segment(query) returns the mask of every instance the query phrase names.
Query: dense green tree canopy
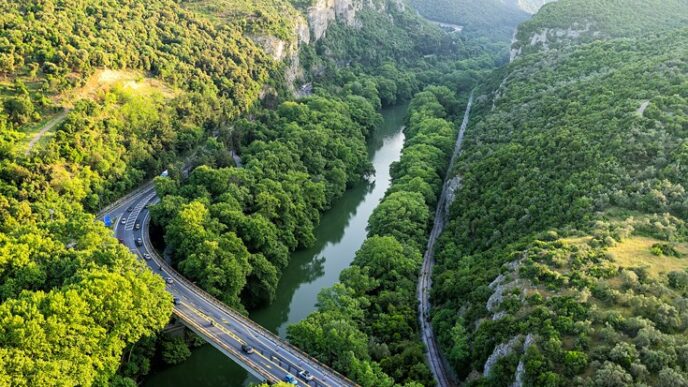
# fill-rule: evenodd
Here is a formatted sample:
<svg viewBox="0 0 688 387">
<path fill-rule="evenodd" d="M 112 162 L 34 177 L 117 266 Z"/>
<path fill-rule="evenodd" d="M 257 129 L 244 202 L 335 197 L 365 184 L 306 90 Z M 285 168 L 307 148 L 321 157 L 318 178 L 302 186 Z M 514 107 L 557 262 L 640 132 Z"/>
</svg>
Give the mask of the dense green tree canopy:
<svg viewBox="0 0 688 387">
<path fill-rule="evenodd" d="M 682 164 L 686 127 L 686 29 L 676 27 L 688 14 L 684 2 L 562 1 L 549 5 L 518 33 L 522 42 L 539 28 L 583 26 L 592 19 L 591 34 L 567 34 L 568 43 L 533 47 L 483 85 L 467 132 L 465 150 L 454 173 L 462 179 L 451 212 L 451 219 L 439 243 L 433 290 L 433 324 L 446 354 L 460 377 L 469 379 L 473 385 L 505 385 L 519 378 L 527 385 L 599 385 L 660 384 L 665 380 L 684 380 L 687 369 L 679 357 L 686 343 L 684 332 L 686 326 L 683 279 L 687 265 L 675 256 L 686 253 L 686 176 Z M 652 25 L 660 32 L 645 32 Z M 499 355 L 506 345 L 511 350 Z"/>
</svg>

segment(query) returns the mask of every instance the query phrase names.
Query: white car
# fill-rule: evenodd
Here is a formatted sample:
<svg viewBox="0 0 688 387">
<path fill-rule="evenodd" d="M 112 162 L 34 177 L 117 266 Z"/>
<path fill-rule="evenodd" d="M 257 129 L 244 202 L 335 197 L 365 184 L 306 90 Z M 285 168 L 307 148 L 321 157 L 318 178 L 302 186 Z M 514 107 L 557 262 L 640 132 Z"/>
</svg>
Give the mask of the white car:
<svg viewBox="0 0 688 387">
<path fill-rule="evenodd" d="M 122 217 L 120 223 L 120 224 L 125 225 L 127 221 L 128 220 L 124 217 Z"/>
<path fill-rule="evenodd" d="M 310 372 L 306 370 L 303 370 L 298 373 L 298 376 L 307 381 L 311 381 L 315 378 L 314 377 Z"/>
</svg>

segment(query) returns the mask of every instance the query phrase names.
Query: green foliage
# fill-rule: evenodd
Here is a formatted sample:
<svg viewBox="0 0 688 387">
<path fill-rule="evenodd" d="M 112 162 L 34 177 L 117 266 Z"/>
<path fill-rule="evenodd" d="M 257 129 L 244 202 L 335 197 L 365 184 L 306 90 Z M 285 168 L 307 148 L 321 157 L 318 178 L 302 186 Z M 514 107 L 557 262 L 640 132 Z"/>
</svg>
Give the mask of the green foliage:
<svg viewBox="0 0 688 387">
<path fill-rule="evenodd" d="M 640 2 L 632 0 L 616 0 L 612 2 L 608 0 L 567 0 L 543 7 L 531 20 L 525 22 L 519 27 L 514 48 L 523 49 L 526 53 L 540 50 L 544 47 L 551 49 L 561 48 L 571 44 L 580 44 L 602 39 L 643 36 L 650 32 L 664 31 L 684 27 L 688 21 L 688 4 L 681 0 L 649 0 Z M 531 44 L 533 36 L 545 32 L 547 43 Z M 575 33 L 567 33 L 572 29 Z"/>
<path fill-rule="evenodd" d="M 431 1 L 419 0 L 411 0 L 410 4 L 424 16 L 434 20 L 463 26 L 462 34 L 466 34 L 476 37 L 485 37 L 506 43 L 510 41 L 513 32 L 520 23 L 528 19 L 528 14 L 520 9 L 514 2 L 495 0 L 483 0 L 478 2 L 469 0 L 435 0 Z"/>
<path fill-rule="evenodd" d="M 175 365 L 184 362 L 191 354 L 189 349 L 183 338 L 183 337 L 176 336 L 174 337 L 164 337 L 161 346 L 161 357 L 164 362 L 169 365 Z"/>
<path fill-rule="evenodd" d="M 3 197 L 0 254 L 3 261 L 0 281 L 2 285 L 0 311 L 0 380 L 6 385 L 51 385 L 58 384 L 81 385 L 104 384 L 119 368 L 120 355 L 126 346 L 154 333 L 166 324 L 172 309 L 171 297 L 165 292 L 163 282 L 111 237 L 109 232 L 76 206 L 60 199 L 30 205 L 12 198 Z"/>
<path fill-rule="evenodd" d="M 357 253 L 352 266 L 340 274 L 341 283 L 320 292 L 318 310 L 302 322 L 289 327 L 288 334 L 291 341 L 323 360 L 364 386 L 379 386 L 409 383 L 432 384 L 432 377 L 424 361 L 423 347 L 419 341 L 415 291 L 418 272 L 427 239 L 428 226 L 431 220 L 431 208 L 436 202 L 456 132 L 450 122 L 443 119 L 456 114 L 460 106 L 454 94 L 448 88 L 431 87 L 415 96 L 410 105 L 406 144 L 400 162 L 393 167 L 393 182 L 386 196 L 370 218 L 368 227 L 369 237 Z M 361 346 L 358 350 L 338 351 L 324 334 L 332 335 L 338 332 L 322 332 L 314 330 L 332 324 L 341 324 L 351 331 L 350 337 L 356 337 Z M 457 348 L 457 357 L 462 356 Z"/>
<path fill-rule="evenodd" d="M 250 307 L 270 302 L 273 298 L 281 272 L 287 264 L 289 252 L 314 242 L 314 229 L 322 212 L 349 187 L 363 178 L 371 171 L 364 140 L 371 129 L 369 121 L 378 122 L 380 118 L 368 101 L 359 97 L 349 96 L 344 99 L 314 97 L 298 102 L 284 102 L 274 111 L 257 111 L 255 120 L 242 120 L 237 124 L 247 144 L 242 153 L 244 169 L 221 167 L 218 161 L 226 158 L 207 159 L 212 166 L 197 167 L 184 182 L 161 178 L 156 181 L 156 187 L 163 200 L 151 210 L 154 221 L 165 228 L 165 239 L 174 252 L 174 261 L 180 271 L 209 292 L 231 306 L 242 309 L 242 302 Z"/>
<path fill-rule="evenodd" d="M 398 63 L 410 63 L 415 60 L 420 59 L 425 55 L 447 54 L 455 50 L 452 37 L 446 34 L 440 29 L 423 20 L 413 13 L 410 9 L 400 10 L 394 5 L 389 5 L 386 13 L 377 12 L 369 9 L 362 10 L 358 16 L 360 20 L 360 28 L 343 24 L 337 24 L 328 29 L 326 36 L 317 44 L 316 50 L 322 57 L 336 60 L 345 60 L 371 67 L 378 66 L 387 61 L 394 61 Z"/>
<path fill-rule="evenodd" d="M 590 32 L 601 31 L 594 39 L 585 40 L 584 33 L 576 46 L 548 41 L 548 50 L 534 48 L 482 85 L 485 97 L 478 99 L 465 140 L 465 149 L 454 172 L 463 183 L 450 210 L 450 220 L 439 242 L 433 289 L 433 324 L 441 346 L 462 379 L 472 372 L 483 373 L 486 360 L 499 346 L 519 337 L 530 338 L 530 345 L 517 345 L 487 377 L 475 379 L 476 386 L 498 380 L 503 384 L 514 383 L 513 356 L 526 367 L 522 377 L 526 385 L 566 385 L 571 384 L 613 386 L 657 383 L 663 371 L 665 378 L 685 379 L 685 370 L 674 355 L 686 342 L 685 274 L 678 254 L 686 239 L 686 174 L 682 163 L 687 117 L 685 109 L 687 41 L 688 31 L 676 27 L 688 14 L 683 2 L 574 1 L 551 3 L 530 23 L 518 30 L 523 43 L 541 28 L 583 28 L 590 21 Z M 635 237 L 658 239 L 643 246 L 641 251 L 615 249 Z M 638 267 L 635 255 L 650 256 L 649 267 Z"/>
</svg>

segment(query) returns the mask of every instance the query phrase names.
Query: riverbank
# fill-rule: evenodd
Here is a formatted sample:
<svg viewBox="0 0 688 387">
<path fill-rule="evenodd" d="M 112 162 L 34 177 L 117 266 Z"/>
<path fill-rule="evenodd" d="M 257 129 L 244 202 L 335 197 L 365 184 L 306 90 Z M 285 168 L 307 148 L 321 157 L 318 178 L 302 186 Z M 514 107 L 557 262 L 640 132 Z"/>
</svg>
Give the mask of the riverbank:
<svg viewBox="0 0 688 387">
<path fill-rule="evenodd" d="M 285 337 L 286 327 L 301 320 L 316 309 L 317 295 L 321 289 L 329 287 L 338 281 L 340 272 L 351 264 L 355 254 L 365 239 L 368 219 L 381 200 L 390 185 L 390 167 L 393 162 L 399 160 L 404 141 L 402 128 L 408 105 L 399 105 L 382 110 L 384 120 L 382 125 L 369 140 L 368 147 L 369 157 L 375 169 L 375 174 L 370 183 L 360 185 L 350 190 L 323 215 L 315 234 L 317 241 L 312 248 L 293 253 L 280 281 L 275 301 L 267 307 L 251 312 L 250 317 L 265 328 Z M 142 385 L 151 387 L 165 385 L 201 387 L 206 386 L 242 386 L 258 381 L 248 375 L 245 370 L 207 344 L 194 350 L 190 358 L 182 364 L 154 371 Z"/>
</svg>

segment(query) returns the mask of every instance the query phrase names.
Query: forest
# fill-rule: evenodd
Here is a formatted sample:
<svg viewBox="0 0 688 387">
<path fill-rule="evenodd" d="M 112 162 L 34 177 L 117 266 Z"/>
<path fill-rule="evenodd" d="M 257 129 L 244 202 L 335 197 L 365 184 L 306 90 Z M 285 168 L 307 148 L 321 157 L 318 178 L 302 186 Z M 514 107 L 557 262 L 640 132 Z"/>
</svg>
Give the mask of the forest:
<svg viewBox="0 0 688 387">
<path fill-rule="evenodd" d="M 161 278 L 152 274 L 91 215 L 118 197 L 205 142 L 207 135 L 252 106 L 276 65 L 244 33 L 246 26 L 213 24 L 202 15 L 190 12 L 174 1 L 0 1 L 0 107 L 0 320 L 0 384 L 13 386 L 74 385 L 131 385 L 134 380 L 117 375 L 125 349 L 131 362 L 121 374 L 137 375 L 147 372 L 147 361 L 136 362 L 131 346 L 154 337 L 169 321 L 173 304 Z M 94 79 L 107 72 L 111 74 L 138 74 L 136 79 L 86 93 Z M 27 149 L 28 139 L 61 112 L 65 116 L 50 133 L 49 139 Z"/>
<path fill-rule="evenodd" d="M 179 272 L 218 299 L 244 314 L 272 302 L 292 252 L 312 246 L 322 214 L 372 173 L 366 143 L 381 122 L 380 108 L 410 101 L 402 158 L 391 166 L 392 184 L 367 223 L 367 238 L 337 284 L 320 292 L 316 311 L 286 330 L 289 341 L 363 386 L 434 386 L 419 333 L 415 287 L 443 180 L 457 176 L 461 179 L 436 255 L 431 320 L 446 359 L 462 383 L 471 386 L 688 385 L 688 263 L 688 108 L 688 8 L 683 0 L 559 0 L 529 19 L 513 2 L 411 1 L 418 10 L 382 1 L 361 8 L 354 23 L 333 23 L 322 39 L 300 47 L 297 24 L 303 22 L 312 0 L 0 0 L 0 216 L 0 386 L 135 386 L 156 366 L 183 363 L 204 340 L 188 331 L 181 338 L 160 333 L 170 320 L 174 304 L 162 281 L 111 235 L 94 214 L 137 186 L 168 169 L 170 175 L 153 180 L 161 203 L 150 207 L 154 229 Z M 468 95 L 474 89 L 476 102 L 461 157 L 453 170 L 447 168 Z M 261 44 L 281 42 L 293 56 L 280 63 Z M 463 33 L 448 33 L 420 16 L 465 26 Z M 519 55 L 507 65 L 508 44 L 517 25 L 513 48 Z M 292 64 L 302 72 L 299 85 L 288 84 Z M 290 94 L 303 83 L 313 87 L 297 99 Z"/>
<path fill-rule="evenodd" d="M 243 304 L 253 307 L 271 302 L 281 271 L 287 265 L 290 252 L 314 243 L 313 231 L 321 213 L 350 186 L 364 178 L 370 170 L 365 143 L 368 133 L 381 118 L 370 103 L 362 97 L 350 96 L 344 100 L 315 97 L 297 102 L 284 102 L 274 111 L 265 111 L 253 121 L 241 120 L 238 125 L 248 144 L 242 151 L 243 169 L 227 165 L 227 158 L 219 157 L 195 169 L 187 179 L 158 178 L 155 189 L 162 198 L 161 203 L 152 209 L 153 221 L 165 230 L 165 240 L 174 253 L 174 263 L 184 275 L 230 306 L 243 310 Z"/>
<path fill-rule="evenodd" d="M 365 178 L 370 171 L 364 142 L 380 120 L 378 108 L 409 99 L 439 75 L 459 88 L 471 83 L 483 64 L 492 65 L 494 58 L 406 12 L 394 12 L 392 21 L 372 12 L 363 12 L 364 29 L 336 25 L 325 40 L 302 50 L 303 63 L 316 86 L 316 94 L 302 101 L 288 101 L 281 64 L 273 61 L 252 39 L 259 33 L 291 40 L 296 12 L 289 2 L 242 1 L 62 1 L 2 2 L 0 64 L 1 139 L 0 187 L 2 207 L 0 281 L 3 323 L 0 332 L 0 385 L 132 385 L 151 370 L 154 356 L 171 365 L 186 360 L 189 345 L 203 343 L 193 334 L 182 340 L 158 334 L 168 321 L 173 306 L 161 280 L 149 272 L 91 215 L 146 180 L 169 168 L 172 178 L 155 181 L 162 203 L 151 209 L 156 225 L 163 229 L 179 270 L 225 303 L 242 310 L 270 302 L 290 251 L 310 245 L 321 213 L 348 188 Z M 365 41 L 376 38 L 383 48 L 370 57 Z M 185 162 L 199 165 L 184 182 L 181 171 Z M 452 61 L 458 51 L 472 52 L 472 59 L 459 63 Z M 230 152 L 240 151 L 244 168 L 236 168 Z M 41 140 L 38 129 L 57 121 Z M 339 69 L 341 61 L 349 61 L 349 68 Z"/>
<path fill-rule="evenodd" d="M 602 8 L 600 30 L 611 32 L 588 43 L 585 37 L 564 46 L 535 47 L 482 85 L 464 150 L 454 173 L 463 181 L 451 210 L 451 220 L 438 245 L 438 264 L 434 276 L 432 322 L 449 362 L 467 385 L 507 385 L 515 382 L 535 386 L 583 385 L 609 386 L 636 385 L 670 386 L 688 383 L 685 330 L 688 323 L 685 295 L 688 202 L 685 164 L 688 118 L 685 106 L 688 87 L 686 29 L 664 24 L 654 32 L 638 32 L 658 20 L 679 20 L 687 15 L 678 2 L 659 2 L 645 17 L 629 16 L 625 2 L 599 1 L 593 4 Z M 547 25 L 583 23 L 570 15 L 591 13 L 590 2 L 562 1 L 549 5 L 529 23 Z M 521 31 L 521 45 L 531 40 Z"/>
<path fill-rule="evenodd" d="M 434 208 L 453 147 L 456 128 L 451 120 L 460 110 L 462 105 L 448 88 L 432 86 L 415 95 L 410 105 L 406 141 L 401 160 L 392 167 L 393 182 L 386 196 L 373 213 L 368 224 L 368 238 L 357 253 L 352 266 L 340 275 L 341 283 L 318 294 L 318 310 L 303 321 L 289 327 L 288 337 L 290 341 L 364 386 L 421 385 L 433 384 L 432 377 L 424 361 L 423 347 L 418 338 L 418 332 L 415 290 L 418 273 Z"/>
<path fill-rule="evenodd" d="M 410 4 L 422 15 L 432 20 L 459 25 L 463 27 L 462 35 L 467 35 L 472 38 L 487 42 L 491 41 L 502 43 L 502 47 L 506 49 L 516 27 L 522 22 L 527 21 L 530 15 L 518 7 L 515 1 L 493 0 L 472 1 L 468 0 L 437 0 L 433 1 L 417 0 L 411 0 Z"/>
</svg>

